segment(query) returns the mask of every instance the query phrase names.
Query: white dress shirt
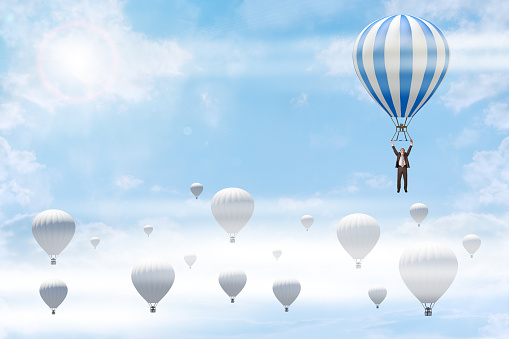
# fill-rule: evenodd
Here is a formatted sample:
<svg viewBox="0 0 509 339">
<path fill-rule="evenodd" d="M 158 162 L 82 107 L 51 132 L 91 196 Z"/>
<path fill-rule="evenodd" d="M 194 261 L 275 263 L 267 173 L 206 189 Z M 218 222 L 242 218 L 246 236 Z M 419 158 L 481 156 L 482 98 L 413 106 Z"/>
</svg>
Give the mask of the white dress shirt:
<svg viewBox="0 0 509 339">
<path fill-rule="evenodd" d="M 399 161 L 399 165 L 400 167 L 404 167 L 406 164 L 404 157 L 404 156 L 401 155 Z"/>
</svg>

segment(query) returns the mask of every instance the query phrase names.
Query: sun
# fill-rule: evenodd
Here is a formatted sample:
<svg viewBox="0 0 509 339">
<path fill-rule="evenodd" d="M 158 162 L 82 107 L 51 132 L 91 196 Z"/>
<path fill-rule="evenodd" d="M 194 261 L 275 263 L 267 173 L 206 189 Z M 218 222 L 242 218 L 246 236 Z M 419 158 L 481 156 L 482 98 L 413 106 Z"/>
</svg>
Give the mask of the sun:
<svg viewBox="0 0 509 339">
<path fill-rule="evenodd" d="M 99 27 L 85 23 L 72 23 L 57 27 L 48 34 L 40 45 L 38 56 L 38 69 L 41 80 L 46 88 L 53 94 L 67 101 L 81 102 L 93 100 L 104 93 L 112 84 L 115 78 L 117 69 L 117 55 L 115 45 L 109 35 Z"/>
</svg>

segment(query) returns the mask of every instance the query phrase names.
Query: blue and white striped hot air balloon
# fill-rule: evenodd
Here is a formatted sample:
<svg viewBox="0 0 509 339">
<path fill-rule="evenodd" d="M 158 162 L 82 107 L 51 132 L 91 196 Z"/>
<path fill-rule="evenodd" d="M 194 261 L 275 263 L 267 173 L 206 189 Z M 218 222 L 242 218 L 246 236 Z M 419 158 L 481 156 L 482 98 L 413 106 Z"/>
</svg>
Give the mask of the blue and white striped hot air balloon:
<svg viewBox="0 0 509 339">
<path fill-rule="evenodd" d="M 443 79 L 448 69 L 450 55 L 449 46 L 443 33 L 434 25 L 427 21 L 416 17 L 404 15 L 394 15 L 376 21 L 367 26 L 360 34 L 355 43 L 353 51 L 353 63 L 359 79 L 373 99 L 388 113 L 396 127 L 395 135 L 397 140 L 401 131 L 407 139 L 407 126 L 415 115 L 436 91 Z"/>
</svg>

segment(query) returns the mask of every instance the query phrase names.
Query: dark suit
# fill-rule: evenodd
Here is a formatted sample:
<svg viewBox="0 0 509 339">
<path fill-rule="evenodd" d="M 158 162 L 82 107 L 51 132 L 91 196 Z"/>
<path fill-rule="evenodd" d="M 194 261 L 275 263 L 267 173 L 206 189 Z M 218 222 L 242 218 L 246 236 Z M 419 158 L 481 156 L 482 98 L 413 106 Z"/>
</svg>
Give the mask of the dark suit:
<svg viewBox="0 0 509 339">
<path fill-rule="evenodd" d="M 397 156 L 396 165 L 395 167 L 398 169 L 397 180 L 397 189 L 399 193 L 401 186 L 401 178 L 403 175 L 404 183 L 404 188 L 406 192 L 407 190 L 407 168 L 410 168 L 408 157 L 411 151 L 413 145 L 409 145 L 408 151 L 403 154 L 405 164 L 402 168 L 399 164 L 401 156 L 401 153 L 397 151 L 395 147 L 393 145 L 392 148 L 393 150 L 396 156 Z"/>
</svg>

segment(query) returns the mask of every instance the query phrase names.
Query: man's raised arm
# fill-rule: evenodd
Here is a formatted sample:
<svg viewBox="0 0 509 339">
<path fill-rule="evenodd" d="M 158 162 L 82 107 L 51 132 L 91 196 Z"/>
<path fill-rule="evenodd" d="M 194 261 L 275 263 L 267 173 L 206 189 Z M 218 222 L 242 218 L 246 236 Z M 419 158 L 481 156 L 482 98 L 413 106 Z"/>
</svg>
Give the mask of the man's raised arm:
<svg viewBox="0 0 509 339">
<path fill-rule="evenodd" d="M 414 140 L 410 139 L 411 144 L 408 149 L 407 153 L 407 157 L 410 153 L 413 145 L 413 141 Z"/>
<path fill-rule="evenodd" d="M 398 155 L 398 153 L 395 147 L 394 148 L 393 140 L 391 140 L 391 142 L 392 148 L 396 156 Z"/>
</svg>

